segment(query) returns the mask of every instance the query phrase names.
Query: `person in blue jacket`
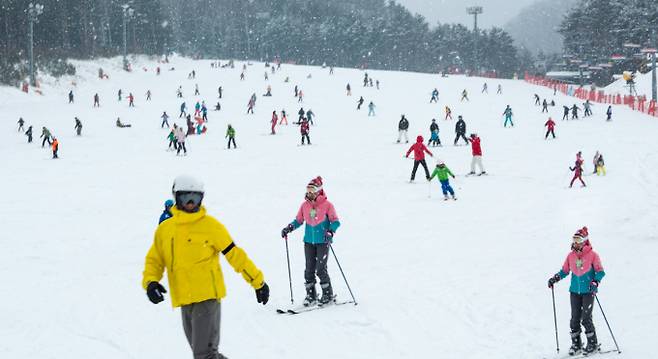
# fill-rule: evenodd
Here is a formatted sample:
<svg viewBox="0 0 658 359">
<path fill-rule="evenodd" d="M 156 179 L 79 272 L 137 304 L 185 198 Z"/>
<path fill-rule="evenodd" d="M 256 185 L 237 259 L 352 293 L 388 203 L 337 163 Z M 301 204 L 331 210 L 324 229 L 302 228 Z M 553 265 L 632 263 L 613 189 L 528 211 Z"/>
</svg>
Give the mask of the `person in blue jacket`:
<svg viewBox="0 0 658 359">
<path fill-rule="evenodd" d="M 159 219 L 159 224 L 168 219 L 172 217 L 171 208 L 174 204 L 174 200 L 169 199 L 165 201 L 164 205 L 164 209 Z"/>
</svg>

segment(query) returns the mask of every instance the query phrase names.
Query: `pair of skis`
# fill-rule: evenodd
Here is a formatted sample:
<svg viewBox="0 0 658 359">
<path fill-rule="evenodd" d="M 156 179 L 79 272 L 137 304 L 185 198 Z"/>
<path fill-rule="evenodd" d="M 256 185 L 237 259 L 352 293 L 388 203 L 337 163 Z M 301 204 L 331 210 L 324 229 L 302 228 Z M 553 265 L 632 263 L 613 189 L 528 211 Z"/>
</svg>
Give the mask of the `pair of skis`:
<svg viewBox="0 0 658 359">
<path fill-rule="evenodd" d="M 307 306 L 298 306 L 285 309 L 278 308 L 276 311 L 277 314 L 285 314 L 294 315 L 326 308 L 333 306 L 338 306 L 352 303 L 356 305 L 353 300 L 338 301 L 334 300 L 329 302 L 325 304 L 318 304 Z"/>
<path fill-rule="evenodd" d="M 614 353 L 618 353 L 617 349 L 609 349 L 605 350 L 598 350 L 591 353 L 587 353 L 581 352 L 577 354 L 573 355 L 568 354 L 556 357 L 556 359 L 579 359 L 592 357 L 596 357 L 600 355 L 604 355 Z"/>
</svg>

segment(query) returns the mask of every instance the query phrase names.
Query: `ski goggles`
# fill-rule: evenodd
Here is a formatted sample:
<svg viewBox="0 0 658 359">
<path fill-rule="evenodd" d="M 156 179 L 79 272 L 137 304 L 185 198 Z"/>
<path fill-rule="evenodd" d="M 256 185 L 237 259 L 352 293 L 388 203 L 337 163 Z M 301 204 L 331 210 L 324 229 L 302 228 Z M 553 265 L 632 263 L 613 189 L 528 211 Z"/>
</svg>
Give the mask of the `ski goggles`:
<svg viewBox="0 0 658 359">
<path fill-rule="evenodd" d="M 191 203 L 196 207 L 200 206 L 204 195 L 200 192 L 180 191 L 175 193 L 176 201 L 177 206 L 184 206 Z"/>
<path fill-rule="evenodd" d="M 585 238 L 584 238 L 580 236 L 573 236 L 572 238 L 574 243 L 581 244 L 583 244 L 585 242 Z"/>
</svg>

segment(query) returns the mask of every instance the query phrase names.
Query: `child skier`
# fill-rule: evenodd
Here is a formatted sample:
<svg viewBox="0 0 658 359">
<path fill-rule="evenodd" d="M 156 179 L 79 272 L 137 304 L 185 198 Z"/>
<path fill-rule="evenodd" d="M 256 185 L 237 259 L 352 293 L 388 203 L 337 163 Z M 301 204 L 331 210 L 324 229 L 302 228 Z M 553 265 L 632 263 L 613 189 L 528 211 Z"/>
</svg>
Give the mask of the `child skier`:
<svg viewBox="0 0 658 359">
<path fill-rule="evenodd" d="M 432 119 L 432 122 L 430 126 L 430 140 L 428 141 L 428 145 L 433 145 L 434 147 L 439 146 L 441 146 L 441 142 L 439 138 L 439 127 L 435 119 Z"/>
<path fill-rule="evenodd" d="M 427 148 L 424 144 L 424 140 L 422 136 L 419 135 L 415 144 L 410 147 L 405 156 L 407 159 L 412 151 L 414 152 L 414 164 L 411 175 L 410 182 L 412 183 L 415 179 L 415 175 L 420 163 L 423 167 L 426 175 L 426 179 L 430 179 L 430 175 L 425 159 L 425 153 L 426 153 L 433 157 L 433 155 Z"/>
<path fill-rule="evenodd" d="M 504 127 L 507 127 L 507 122 L 509 121 L 512 127 L 514 127 L 514 125 L 512 121 L 512 110 L 509 104 L 507 106 L 502 115 L 504 115 L 505 116 Z"/>
<path fill-rule="evenodd" d="M 306 296 L 303 303 L 305 307 L 317 303 L 316 280 L 316 274 L 319 279 L 322 290 L 322 296 L 319 300 L 319 304 L 326 304 L 335 300 L 327 268 L 328 254 L 336 232 L 340 225 L 339 219 L 332 203 L 328 201 L 323 190 L 323 179 L 319 176 L 310 181 L 306 188 L 305 200 L 300 207 L 294 220 L 281 230 L 281 236 L 286 240 L 289 233 L 298 228 L 305 223 L 304 248 L 306 263 L 304 275 L 305 280 Z"/>
<path fill-rule="evenodd" d="M 456 200 L 455 193 L 449 182 L 448 176 L 451 176 L 454 180 L 455 176 L 454 175 L 441 159 L 437 163 L 436 167 L 432 174 L 428 179 L 429 182 L 435 177 L 437 177 L 441 185 L 442 192 L 444 196 L 444 200 L 449 200 L 448 194 L 449 192 L 453 200 Z"/>
<path fill-rule="evenodd" d="M 547 127 L 547 131 L 545 135 L 545 139 L 547 139 L 549 134 L 551 134 L 553 137 L 554 140 L 556 137 L 554 133 L 555 122 L 553 121 L 551 117 L 550 116 L 547 122 L 546 122 L 544 126 Z"/>
<path fill-rule="evenodd" d="M 51 158 L 56 159 L 58 158 L 58 154 L 59 142 L 57 139 L 58 138 L 53 137 L 52 147 L 53 157 Z"/>
<path fill-rule="evenodd" d="M 551 277 L 548 281 L 548 287 L 552 288 L 558 282 L 566 277 L 571 273 L 570 295 L 571 309 L 571 319 L 570 324 L 572 344 L 568 355 L 576 355 L 582 350 L 581 331 L 581 323 L 585 330 L 588 345 L 583 349 L 586 354 L 593 353 L 599 349 L 596 333 L 592 317 L 595 297 L 601 281 L 605 274 L 599 255 L 594 251 L 588 238 L 588 227 L 583 227 L 574 233 L 571 249 L 560 271 Z"/>
</svg>

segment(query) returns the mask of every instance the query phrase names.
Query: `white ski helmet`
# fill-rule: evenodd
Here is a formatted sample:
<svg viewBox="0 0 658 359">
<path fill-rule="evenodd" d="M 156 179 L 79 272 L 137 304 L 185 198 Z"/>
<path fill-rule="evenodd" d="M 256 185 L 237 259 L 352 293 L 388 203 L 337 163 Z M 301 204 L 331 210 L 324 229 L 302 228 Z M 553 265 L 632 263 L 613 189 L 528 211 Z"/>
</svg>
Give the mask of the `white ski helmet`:
<svg viewBox="0 0 658 359">
<path fill-rule="evenodd" d="M 195 192 L 204 193 L 204 186 L 203 182 L 192 176 L 188 175 L 180 175 L 175 178 L 172 188 L 172 192 L 175 197 L 176 192 Z"/>
</svg>

